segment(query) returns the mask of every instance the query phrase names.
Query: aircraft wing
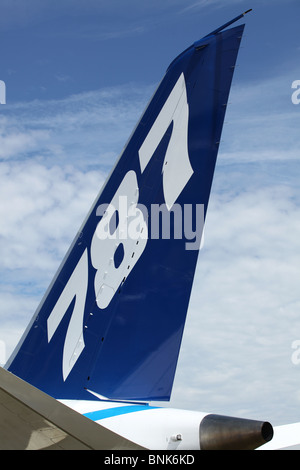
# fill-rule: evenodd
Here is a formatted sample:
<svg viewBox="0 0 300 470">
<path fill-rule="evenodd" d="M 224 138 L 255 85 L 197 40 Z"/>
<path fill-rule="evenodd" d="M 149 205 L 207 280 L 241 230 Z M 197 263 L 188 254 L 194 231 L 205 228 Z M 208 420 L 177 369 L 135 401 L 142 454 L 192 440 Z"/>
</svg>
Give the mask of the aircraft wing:
<svg viewBox="0 0 300 470">
<path fill-rule="evenodd" d="M 63 404 L 2 368 L 0 368 L 0 449 L 23 450 L 54 449 L 87 449 L 139 449 L 143 448 L 96 423 Z"/>
</svg>

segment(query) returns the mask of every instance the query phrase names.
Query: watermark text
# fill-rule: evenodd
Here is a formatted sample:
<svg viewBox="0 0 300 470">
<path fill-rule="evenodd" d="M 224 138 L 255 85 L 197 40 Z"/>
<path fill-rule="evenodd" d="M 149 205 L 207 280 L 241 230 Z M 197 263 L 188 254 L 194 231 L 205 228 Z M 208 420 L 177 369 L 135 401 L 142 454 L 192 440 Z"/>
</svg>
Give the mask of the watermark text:
<svg viewBox="0 0 300 470">
<path fill-rule="evenodd" d="M 292 83 L 291 88 L 296 90 L 292 93 L 291 98 L 293 104 L 296 105 L 300 104 L 300 80 L 294 80 Z"/>
<path fill-rule="evenodd" d="M 299 365 L 300 363 L 300 340 L 294 340 L 291 345 L 291 348 L 295 350 L 292 354 L 291 356 L 291 360 L 294 365 Z"/>
<path fill-rule="evenodd" d="M 185 239 L 185 250 L 198 250 L 200 246 L 204 223 L 204 204 L 174 204 L 170 210 L 165 204 L 151 204 L 149 210 L 144 204 L 131 204 L 128 200 L 127 196 L 119 196 L 117 204 L 102 204 L 97 207 L 96 215 L 102 217 L 101 221 L 98 225 L 96 231 L 97 237 L 101 240 L 109 239 L 114 240 L 137 240 L 141 239 L 164 240 L 168 240 L 172 239 L 176 240 Z"/>
<path fill-rule="evenodd" d="M 0 365 L 3 366 L 6 362 L 6 345 L 4 341 L 2 340 L 0 340 Z"/>
<path fill-rule="evenodd" d="M 6 85 L 4 81 L 2 80 L 0 80 L 0 104 L 6 104 Z"/>
</svg>

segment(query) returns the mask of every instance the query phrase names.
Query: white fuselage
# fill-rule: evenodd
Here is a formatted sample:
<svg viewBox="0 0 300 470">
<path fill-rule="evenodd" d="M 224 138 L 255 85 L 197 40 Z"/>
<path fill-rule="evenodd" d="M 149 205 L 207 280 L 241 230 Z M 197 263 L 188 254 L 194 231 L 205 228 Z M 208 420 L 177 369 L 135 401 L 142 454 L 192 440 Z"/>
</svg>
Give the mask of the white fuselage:
<svg viewBox="0 0 300 470">
<path fill-rule="evenodd" d="M 200 440 L 199 433 L 200 425 L 203 419 L 208 413 L 149 406 L 124 403 L 94 401 L 68 400 L 61 400 L 61 402 L 78 412 L 84 415 L 108 429 L 148 449 L 165 450 L 200 450 Z"/>
</svg>

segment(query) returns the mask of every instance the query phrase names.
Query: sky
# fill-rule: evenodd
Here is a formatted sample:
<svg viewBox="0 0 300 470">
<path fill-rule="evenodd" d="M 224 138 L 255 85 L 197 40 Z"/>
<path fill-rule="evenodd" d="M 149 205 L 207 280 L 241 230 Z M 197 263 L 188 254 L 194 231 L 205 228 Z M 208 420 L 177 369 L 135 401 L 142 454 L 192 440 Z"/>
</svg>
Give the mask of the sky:
<svg viewBox="0 0 300 470">
<path fill-rule="evenodd" d="M 274 425 L 300 421 L 300 163 L 299 140 L 300 106 L 292 102 L 292 83 L 300 78 L 300 5 L 298 0 L 169 0 L 148 2 L 112 0 L 0 0 L 0 79 L 6 84 L 6 104 L 0 104 L 0 363 L 9 357 L 31 318 L 85 216 L 162 76 L 173 58 L 195 41 L 249 8 L 254 8 L 244 19 L 246 27 L 239 54 L 225 120 L 205 229 L 205 242 L 199 258 L 170 406 L 270 421 Z"/>
</svg>

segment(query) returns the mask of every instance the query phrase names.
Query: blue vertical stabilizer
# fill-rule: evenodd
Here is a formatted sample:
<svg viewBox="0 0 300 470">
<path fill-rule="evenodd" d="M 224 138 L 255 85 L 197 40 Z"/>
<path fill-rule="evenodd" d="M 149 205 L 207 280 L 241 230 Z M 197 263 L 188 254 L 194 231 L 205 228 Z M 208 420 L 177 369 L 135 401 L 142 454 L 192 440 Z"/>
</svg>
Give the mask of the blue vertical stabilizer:
<svg viewBox="0 0 300 470">
<path fill-rule="evenodd" d="M 228 30 L 216 32 L 198 41 L 176 58 L 170 66 L 65 258 L 28 328 L 5 368 L 56 398 L 90 398 L 90 390 L 110 399 L 131 400 L 168 400 L 171 393 L 197 260 L 203 224 L 207 208 L 230 87 L 244 26 L 240 25 Z"/>
</svg>

